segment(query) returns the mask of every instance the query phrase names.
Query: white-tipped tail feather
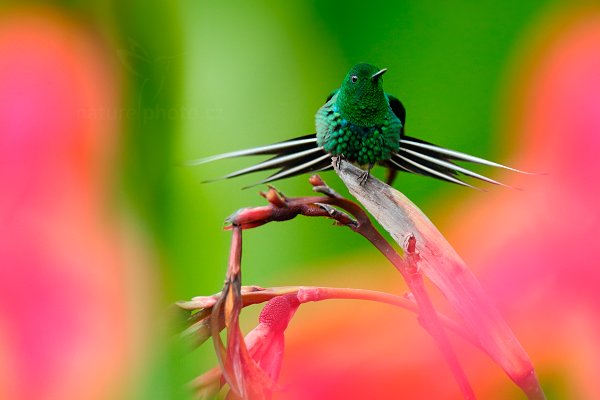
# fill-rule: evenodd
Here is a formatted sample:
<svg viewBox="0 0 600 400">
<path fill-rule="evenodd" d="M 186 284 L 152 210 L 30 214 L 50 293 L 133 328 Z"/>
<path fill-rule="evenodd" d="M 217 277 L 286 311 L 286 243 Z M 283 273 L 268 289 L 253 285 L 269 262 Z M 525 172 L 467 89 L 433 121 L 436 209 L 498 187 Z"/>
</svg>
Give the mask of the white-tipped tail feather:
<svg viewBox="0 0 600 400">
<path fill-rule="evenodd" d="M 417 173 L 425 175 L 428 175 L 457 184 L 473 188 L 476 188 L 464 182 L 459 179 L 452 176 L 444 173 L 435 169 L 419 163 L 407 157 L 397 154 L 393 155 L 397 157 L 401 160 L 408 163 L 414 167 L 415 167 Z"/>
<path fill-rule="evenodd" d="M 424 160 L 463 174 L 464 175 L 487 182 L 492 184 L 499 185 L 512 188 L 510 186 L 464 168 L 457 165 L 451 162 L 439 159 L 404 148 L 401 148 L 400 151 Z"/>
<path fill-rule="evenodd" d="M 298 146 L 310 144 L 316 144 L 316 136 L 312 134 L 310 138 L 304 137 L 300 138 L 259 147 L 248 149 L 229 152 L 190 161 L 186 164 L 190 166 L 194 166 L 218 160 L 243 156 L 259 155 L 272 154 L 276 154 L 287 149 L 293 148 Z"/>
<path fill-rule="evenodd" d="M 405 145 L 413 146 L 434 152 L 451 159 L 463 161 L 505 169 L 524 174 L 532 174 L 527 172 L 526 172 L 484 159 L 464 153 L 440 147 L 426 142 L 406 138 L 400 140 L 400 146 Z"/>
</svg>

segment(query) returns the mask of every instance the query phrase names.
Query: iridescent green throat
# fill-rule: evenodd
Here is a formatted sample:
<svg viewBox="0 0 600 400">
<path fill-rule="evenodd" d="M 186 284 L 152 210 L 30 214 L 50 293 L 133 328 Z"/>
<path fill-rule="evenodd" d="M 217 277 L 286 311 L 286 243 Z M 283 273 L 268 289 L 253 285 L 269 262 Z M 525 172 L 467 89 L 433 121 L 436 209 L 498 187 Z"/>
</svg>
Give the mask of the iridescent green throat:
<svg viewBox="0 0 600 400">
<path fill-rule="evenodd" d="M 350 95 L 346 94 L 346 90 L 342 87 L 337 96 L 336 105 L 341 116 L 348 121 L 358 126 L 371 127 L 380 124 L 386 123 L 390 112 L 390 107 L 380 83 L 377 88 L 373 88 L 375 92 L 367 93 L 363 93 Z"/>
</svg>

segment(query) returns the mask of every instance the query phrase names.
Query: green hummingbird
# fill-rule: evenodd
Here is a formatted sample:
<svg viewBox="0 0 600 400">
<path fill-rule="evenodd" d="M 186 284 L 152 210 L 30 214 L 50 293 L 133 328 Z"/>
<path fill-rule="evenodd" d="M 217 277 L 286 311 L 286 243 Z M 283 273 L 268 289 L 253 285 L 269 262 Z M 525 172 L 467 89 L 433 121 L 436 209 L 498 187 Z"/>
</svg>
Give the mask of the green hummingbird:
<svg viewBox="0 0 600 400">
<path fill-rule="evenodd" d="M 460 174 L 493 184 L 507 186 L 497 181 L 457 165 L 454 161 L 463 161 L 522 172 L 513 168 L 463 153 L 438 146 L 420 139 L 405 136 L 406 109 L 398 98 L 384 92 L 382 76 L 388 71 L 363 62 L 354 66 L 346 75 L 340 88 L 330 93 L 324 105 L 316 112 L 316 133 L 269 145 L 215 155 L 190 162 L 191 166 L 228 158 L 257 155 L 272 155 L 268 160 L 234 172 L 217 179 L 226 179 L 260 171 L 278 169 L 275 173 L 255 184 L 261 184 L 306 173 L 332 169 L 331 157 L 336 156 L 358 165 L 365 170 L 359 179 L 363 183 L 369 178 L 371 170 L 376 163 L 388 168 L 387 184 L 392 184 L 398 171 L 402 171 L 431 177 L 474 188 L 463 180 Z"/>
</svg>

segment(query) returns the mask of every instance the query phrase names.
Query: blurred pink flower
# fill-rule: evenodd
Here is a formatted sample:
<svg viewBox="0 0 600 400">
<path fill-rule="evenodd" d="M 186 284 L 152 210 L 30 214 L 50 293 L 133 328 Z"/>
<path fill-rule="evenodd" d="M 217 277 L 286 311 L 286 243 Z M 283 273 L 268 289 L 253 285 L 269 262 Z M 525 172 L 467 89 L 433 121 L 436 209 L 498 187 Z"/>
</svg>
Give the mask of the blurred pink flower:
<svg viewBox="0 0 600 400">
<path fill-rule="evenodd" d="M 555 388 L 555 398 L 600 399 L 597 362 L 600 357 L 600 248 L 597 243 L 600 236 L 600 36 L 600 6 L 583 6 L 555 16 L 546 22 L 550 28 L 542 44 L 512 87 L 512 97 L 518 100 L 514 108 L 508 110 L 505 129 L 518 135 L 522 153 L 513 163 L 545 172 L 546 176 L 523 179 L 517 183 L 526 190 L 517 194 L 506 193 L 496 196 L 479 205 L 469 204 L 468 218 L 460 220 L 465 229 L 458 236 L 469 257 L 480 260 L 488 288 L 512 320 L 519 337 L 534 359 L 539 373 L 548 376 L 547 384 Z M 468 245 L 476 240 L 473 233 L 481 231 L 493 232 L 492 240 L 483 248 Z"/>
<path fill-rule="evenodd" d="M 115 396 L 123 382 L 123 378 L 139 348 L 132 345 L 139 321 L 132 317 L 131 303 L 138 290 L 125 283 L 130 271 L 125 270 L 139 264 L 133 260 L 134 254 L 116 216 L 107 207 L 117 134 L 116 121 L 109 118 L 94 118 L 93 113 L 115 108 L 117 80 L 102 45 L 83 28 L 59 13 L 50 9 L 25 7 L 7 12 L 0 18 L 0 360 L 0 399 L 97 399 Z"/>
</svg>

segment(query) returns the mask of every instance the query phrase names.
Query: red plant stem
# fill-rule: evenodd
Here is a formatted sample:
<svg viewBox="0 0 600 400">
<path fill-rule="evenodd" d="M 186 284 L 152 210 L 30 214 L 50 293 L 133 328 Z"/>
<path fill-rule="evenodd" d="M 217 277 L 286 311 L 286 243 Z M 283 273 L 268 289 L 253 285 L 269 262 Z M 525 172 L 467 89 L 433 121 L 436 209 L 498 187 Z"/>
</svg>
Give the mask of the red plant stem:
<svg viewBox="0 0 600 400">
<path fill-rule="evenodd" d="M 371 301 L 399 307 L 417 313 L 419 309 L 415 301 L 402 296 L 373 290 L 348 288 L 303 286 L 289 286 L 285 287 L 273 287 L 266 289 L 256 289 L 250 292 L 242 293 L 243 307 L 259 304 L 270 300 L 275 297 L 296 293 L 301 303 L 312 301 L 335 300 L 343 300 L 341 299 Z M 209 331 L 207 335 L 203 334 L 206 329 L 210 329 L 210 316 L 205 316 L 201 321 L 190 320 L 190 325 L 181 335 L 185 337 L 201 337 L 193 343 L 193 347 L 199 347 L 210 335 Z M 471 333 L 465 330 L 452 319 L 445 315 L 438 313 L 438 317 L 445 328 L 449 329 L 485 352 L 485 350 Z M 224 320 L 220 325 L 220 331 L 224 328 Z M 193 325 L 197 329 L 190 329 Z"/>
<path fill-rule="evenodd" d="M 348 288 L 320 287 L 300 287 L 296 289 L 298 297 L 301 303 L 312 301 L 317 301 L 339 299 L 364 300 L 387 304 L 405 309 L 413 312 L 418 313 L 419 309 L 415 301 L 399 296 L 387 293 L 372 290 Z M 438 314 L 438 318 L 443 325 L 455 333 L 461 336 L 472 344 L 479 347 L 479 344 L 475 338 L 452 319 L 442 314 Z"/>
<path fill-rule="evenodd" d="M 476 399 L 475 395 L 452 347 L 436 313 L 429 297 L 425 289 L 422 275 L 415 266 L 403 259 L 373 226 L 373 224 L 362 224 L 355 230 L 369 240 L 393 265 L 401 273 L 413 295 L 419 308 L 419 321 L 435 340 L 457 381 L 465 399 Z"/>
<path fill-rule="evenodd" d="M 239 316 L 243 306 L 241 279 L 242 227 L 234 224 L 232 228 L 233 233 L 230 251 L 230 255 L 225 284 L 220 296 L 213 307 L 210 318 L 211 334 L 219 362 L 222 369 L 223 379 L 229 384 L 230 390 L 226 399 L 268 400 L 271 396 L 272 390 L 275 385 L 271 378 L 254 362 L 246 346 L 243 334 L 239 325 Z M 223 321 L 227 331 L 227 347 L 225 347 L 220 337 L 220 332 Z"/>
<path fill-rule="evenodd" d="M 239 330 L 239 312 L 242 307 L 241 295 L 235 296 L 241 292 L 241 274 L 242 230 L 239 226 L 233 225 L 233 230 L 229 261 L 226 280 L 222 293 L 218 300 L 213 307 L 211 315 L 211 334 L 219 363 L 221 365 L 223 376 L 230 385 L 231 390 L 242 398 L 245 394 L 245 389 L 243 380 L 237 379 L 240 375 L 239 370 L 241 362 L 239 358 L 243 356 L 242 352 L 247 350 L 244 348 L 239 348 L 240 343 L 231 339 L 236 335 L 241 333 Z M 229 349 L 226 349 L 219 334 L 222 328 L 221 321 L 223 321 L 228 330 L 228 343 Z M 237 358 L 232 359 L 231 354 L 235 354 Z M 236 347 L 235 351 L 231 351 L 231 346 Z"/>
<path fill-rule="evenodd" d="M 340 207 L 353 215 L 357 220 L 357 226 L 347 225 L 353 230 L 365 237 L 383 254 L 402 275 L 413 295 L 419 308 L 419 321 L 434 339 L 448 363 L 465 399 L 476 399 L 475 394 L 463 370 L 434 309 L 424 286 L 422 275 L 415 266 L 401 257 L 373 225 L 364 210 L 355 203 L 340 197 L 326 188 L 320 189 L 317 185 L 316 190 L 325 192 L 330 197 L 322 198 L 301 197 L 301 202 L 322 203 L 331 204 Z M 293 203 L 293 199 L 288 203 Z"/>
</svg>

